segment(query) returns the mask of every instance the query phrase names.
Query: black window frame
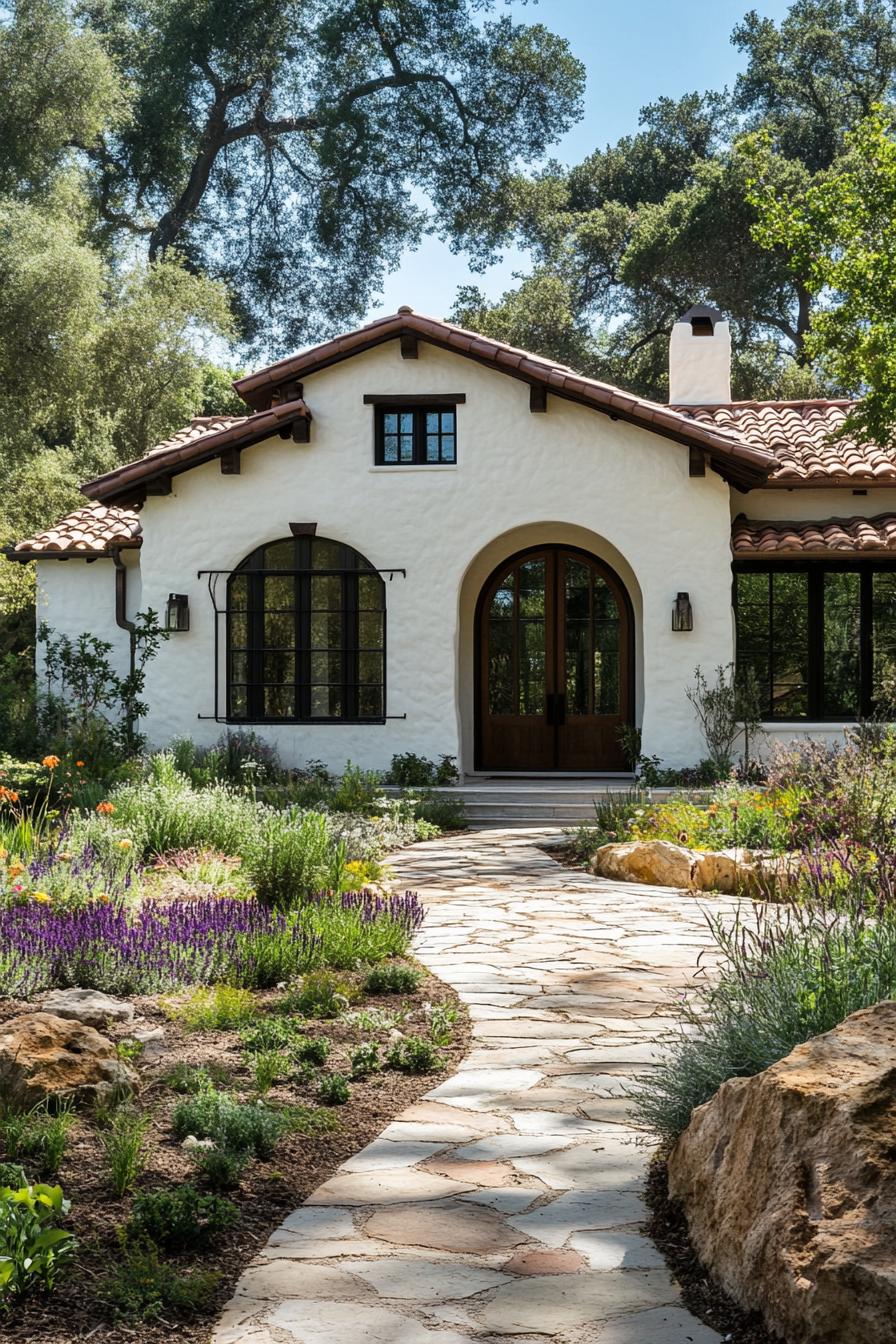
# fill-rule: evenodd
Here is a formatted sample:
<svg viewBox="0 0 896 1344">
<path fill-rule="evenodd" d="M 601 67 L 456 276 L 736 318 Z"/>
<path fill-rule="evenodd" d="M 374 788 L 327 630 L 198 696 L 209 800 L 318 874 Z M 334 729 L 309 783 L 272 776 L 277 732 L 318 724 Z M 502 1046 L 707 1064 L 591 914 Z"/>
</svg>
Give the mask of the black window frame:
<svg viewBox="0 0 896 1344">
<path fill-rule="evenodd" d="M 384 579 L 366 558 L 349 545 L 330 538 L 307 535 L 296 535 L 268 541 L 254 550 L 228 575 L 225 655 L 226 663 L 226 721 L 235 725 L 268 724 L 383 724 L 387 717 L 387 617 Z M 279 649 L 265 645 L 265 615 L 292 614 L 294 618 L 294 642 Z M 312 615 L 339 615 L 340 640 L 338 646 L 317 647 L 311 643 Z M 339 609 L 312 607 L 312 579 L 331 577 L 339 578 L 341 599 Z M 338 715 L 311 714 L 313 689 L 326 685 L 340 687 L 343 712 Z M 265 579 L 284 577 L 293 580 L 293 607 L 276 608 L 265 605 Z M 292 686 L 294 714 L 289 715 L 265 713 L 265 687 L 274 685 Z M 295 659 L 294 680 L 277 682 L 264 679 L 264 660 L 275 652 Z M 312 657 L 314 653 L 340 658 L 340 676 L 336 681 L 320 682 L 312 680 Z M 361 614 L 379 614 L 381 648 L 360 644 Z M 381 681 L 362 682 L 360 661 L 363 654 L 381 655 Z M 339 565 L 313 566 L 313 548 L 318 544 L 339 547 Z M 288 544 L 293 547 L 293 564 L 268 566 L 265 561 L 267 550 Z M 359 579 L 376 579 L 379 605 L 362 605 Z M 379 690 L 379 709 L 375 714 L 360 713 L 363 689 Z M 246 578 L 246 607 L 235 607 L 232 596 L 235 581 Z M 246 713 L 234 711 L 234 690 L 246 689 Z M 234 627 L 241 616 L 246 622 L 246 643 L 235 644 Z M 233 677 L 236 656 L 246 658 L 246 680 Z"/>
<path fill-rule="evenodd" d="M 800 573 L 808 575 L 807 592 L 808 667 L 807 709 L 804 715 L 790 714 L 775 715 L 770 708 L 762 714 L 762 722 L 852 723 L 871 716 L 875 711 L 873 692 L 874 660 L 874 620 L 873 575 L 880 572 L 896 573 L 896 560 L 870 559 L 846 560 L 764 560 L 759 563 L 741 559 L 733 564 L 732 603 L 735 615 L 735 661 L 739 668 L 738 588 L 737 579 L 742 574 Z M 824 671 L 825 655 L 824 606 L 824 576 L 829 573 L 856 573 L 860 576 L 859 597 L 859 707 L 856 715 L 823 713 L 825 700 Z M 768 702 L 771 706 L 772 666 L 772 636 L 770 627 L 768 649 Z"/>
<path fill-rule="evenodd" d="M 374 462 L 376 466 L 396 467 L 417 466 L 456 466 L 458 459 L 457 424 L 457 401 L 428 400 L 416 402 L 397 400 L 393 402 L 378 402 L 374 405 L 375 443 Z M 385 456 L 385 418 L 386 414 L 412 415 L 412 458 L 408 461 L 388 461 Z M 435 462 L 426 457 L 426 440 L 428 436 L 426 416 L 434 413 L 439 415 L 450 414 L 454 417 L 454 433 L 450 436 L 439 429 L 439 458 Z M 443 438 L 454 438 L 454 453 L 451 459 L 442 459 L 442 442 Z"/>
</svg>

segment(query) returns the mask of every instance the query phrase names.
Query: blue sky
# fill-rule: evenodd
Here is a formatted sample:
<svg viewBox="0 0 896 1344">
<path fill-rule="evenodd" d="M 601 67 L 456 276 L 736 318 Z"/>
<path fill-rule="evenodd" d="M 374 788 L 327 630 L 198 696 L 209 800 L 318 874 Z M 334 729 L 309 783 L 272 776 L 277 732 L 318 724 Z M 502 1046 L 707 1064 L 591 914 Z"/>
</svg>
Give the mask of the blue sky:
<svg viewBox="0 0 896 1344">
<path fill-rule="evenodd" d="M 587 76 L 584 118 L 554 148 L 551 155 L 569 163 L 579 161 L 595 148 L 636 130 L 639 108 L 661 96 L 677 97 L 687 92 L 732 84 L 744 60 L 730 44 L 731 30 L 750 8 L 779 22 L 789 8 L 790 0 L 543 0 L 537 5 L 513 2 L 509 8 L 520 21 L 539 21 L 569 40 L 575 54 L 586 64 Z M 388 277 L 383 296 L 371 305 L 369 316 L 393 312 L 404 302 L 424 313 L 444 317 L 450 309 L 458 286 L 472 279 L 493 299 L 514 284 L 513 272 L 527 269 L 526 254 L 514 250 L 483 276 L 471 276 L 463 257 L 453 255 L 447 246 L 428 238 L 416 252 L 406 252 L 400 267 Z"/>
</svg>

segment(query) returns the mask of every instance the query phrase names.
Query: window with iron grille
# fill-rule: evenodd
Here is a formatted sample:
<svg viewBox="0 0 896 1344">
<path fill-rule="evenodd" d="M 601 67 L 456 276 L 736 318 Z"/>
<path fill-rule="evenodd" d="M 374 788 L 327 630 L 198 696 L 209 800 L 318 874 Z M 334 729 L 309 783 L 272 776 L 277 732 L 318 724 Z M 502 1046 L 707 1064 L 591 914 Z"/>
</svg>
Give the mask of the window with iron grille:
<svg viewBox="0 0 896 1344">
<path fill-rule="evenodd" d="M 254 550 L 229 577 L 227 588 L 227 718 L 246 723 L 271 722 L 378 721 L 385 719 L 385 589 L 383 579 L 364 557 L 343 543 L 306 535 L 274 541 Z"/>
<path fill-rule="evenodd" d="M 375 407 L 375 461 L 377 465 L 425 465 L 454 464 L 456 460 L 456 408 L 452 405 L 392 405 L 380 404 Z"/>
</svg>

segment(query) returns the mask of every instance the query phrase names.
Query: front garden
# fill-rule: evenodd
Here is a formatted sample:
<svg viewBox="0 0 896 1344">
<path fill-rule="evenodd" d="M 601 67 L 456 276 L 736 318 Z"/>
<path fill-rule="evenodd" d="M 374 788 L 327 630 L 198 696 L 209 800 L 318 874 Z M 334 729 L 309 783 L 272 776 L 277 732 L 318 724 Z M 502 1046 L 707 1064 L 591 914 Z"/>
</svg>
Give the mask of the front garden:
<svg viewBox="0 0 896 1344">
<path fill-rule="evenodd" d="M 104 1341 L 202 1339 L 238 1273 L 284 1215 L 463 1055 L 468 1027 L 454 995 L 408 958 L 409 942 L 425 915 L 415 895 L 391 893 L 385 857 L 397 848 L 462 825 L 462 813 L 418 790 L 387 798 L 380 777 L 349 767 L 336 779 L 319 765 L 288 773 L 252 735 L 229 735 L 210 751 L 182 741 L 160 755 L 126 757 L 101 771 L 74 753 L 34 762 L 3 760 L 0 794 L 0 1302 L 3 1338 L 63 1342 L 98 1334 Z M 394 765 L 400 784 L 433 781 L 446 767 L 403 757 Z"/>
</svg>

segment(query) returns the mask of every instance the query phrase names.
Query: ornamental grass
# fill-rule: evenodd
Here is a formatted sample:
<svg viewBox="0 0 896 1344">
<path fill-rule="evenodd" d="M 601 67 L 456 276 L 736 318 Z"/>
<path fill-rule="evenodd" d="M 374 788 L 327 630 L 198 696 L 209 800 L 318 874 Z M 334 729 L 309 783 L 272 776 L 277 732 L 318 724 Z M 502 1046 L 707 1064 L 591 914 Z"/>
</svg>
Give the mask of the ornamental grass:
<svg viewBox="0 0 896 1344">
<path fill-rule="evenodd" d="M 196 984 L 226 983 L 251 988 L 265 988 L 319 966 L 349 967 L 405 952 L 424 914 L 415 894 L 385 898 L 366 891 L 335 896 L 324 892 L 296 911 L 285 913 L 269 909 L 256 900 L 222 897 L 159 904 L 148 902 L 133 911 L 117 904 L 92 903 L 76 910 L 35 902 L 14 904 L 0 911 L 0 994 L 27 1000 L 49 988 L 79 986 L 116 994 L 151 994 Z"/>
</svg>

